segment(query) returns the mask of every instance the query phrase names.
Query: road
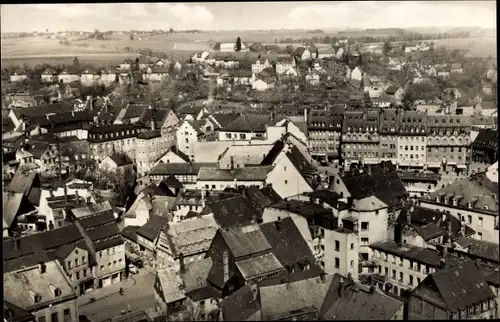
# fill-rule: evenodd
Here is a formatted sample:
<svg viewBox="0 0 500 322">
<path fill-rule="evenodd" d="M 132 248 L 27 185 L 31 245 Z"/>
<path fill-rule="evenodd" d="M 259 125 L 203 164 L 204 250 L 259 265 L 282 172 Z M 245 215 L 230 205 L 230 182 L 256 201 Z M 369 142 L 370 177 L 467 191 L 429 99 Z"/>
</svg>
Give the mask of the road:
<svg viewBox="0 0 500 322">
<path fill-rule="evenodd" d="M 153 288 L 155 277 L 154 272 L 148 272 L 142 269 L 140 274 L 133 276 L 127 280 L 114 284 L 102 289 L 96 290 L 79 298 L 77 302 L 79 309 L 79 315 L 86 315 L 92 322 L 100 322 L 113 317 L 120 315 L 122 310 L 126 310 L 130 309 L 133 311 L 154 308 L 154 292 Z M 120 287 L 124 287 L 124 295 L 119 294 Z M 97 300 L 93 302 L 89 301 L 92 296 Z"/>
</svg>

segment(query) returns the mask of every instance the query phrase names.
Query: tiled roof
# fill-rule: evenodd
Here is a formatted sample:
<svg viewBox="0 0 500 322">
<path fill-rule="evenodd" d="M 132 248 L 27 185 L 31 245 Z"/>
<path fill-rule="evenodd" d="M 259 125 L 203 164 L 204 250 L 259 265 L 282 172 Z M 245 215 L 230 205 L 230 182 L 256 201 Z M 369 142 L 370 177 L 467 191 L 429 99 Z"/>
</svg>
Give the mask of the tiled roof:
<svg viewBox="0 0 500 322">
<path fill-rule="evenodd" d="M 266 125 L 270 125 L 272 123 L 271 116 L 267 115 L 243 114 L 238 117 L 223 127 L 220 131 L 235 132 L 248 132 L 248 133 L 252 132 L 265 133 L 266 131 Z"/>
<path fill-rule="evenodd" d="M 13 111 L 17 118 L 24 116 L 29 118 L 44 117 L 48 114 L 68 113 L 73 110 L 73 105 L 68 104 L 64 103 L 58 103 L 33 107 L 21 108 L 14 108 Z"/>
<path fill-rule="evenodd" d="M 267 320 L 273 317 L 309 307 L 313 307 L 318 311 L 321 307 L 332 281 L 334 275 L 326 275 L 323 283 L 320 277 L 313 278 L 290 283 L 264 287 L 260 287 L 260 299 L 262 310 L 262 320 Z"/>
<path fill-rule="evenodd" d="M 270 187 L 260 189 L 256 187 L 252 186 L 250 187 L 246 187 L 244 191 L 244 195 L 254 203 L 258 208 L 263 209 L 268 206 L 274 203 L 282 200 L 282 198 Z"/>
<path fill-rule="evenodd" d="M 466 178 L 458 180 L 443 188 L 430 194 L 429 197 L 432 200 L 436 200 L 438 196 L 463 196 L 458 202 L 458 205 L 462 207 L 468 207 L 468 203 L 473 203 L 473 209 L 481 209 L 489 211 L 498 215 L 499 208 L 498 201 L 498 196 L 499 192 L 497 183 L 495 183 L 489 180 L 485 173 L 478 173 Z"/>
<path fill-rule="evenodd" d="M 238 321 L 236 320 L 244 321 L 255 314 L 259 313 L 260 307 L 260 303 L 258 297 L 254 296 L 254 292 L 250 285 L 246 285 L 241 288 L 235 292 L 224 299 L 221 305 L 224 321 Z"/>
<path fill-rule="evenodd" d="M 316 177 L 317 171 L 309 162 L 300 151 L 297 147 L 293 146 L 286 154 L 289 159 L 298 171 L 310 186 L 311 188 L 315 189 L 319 183 L 317 176 Z"/>
<path fill-rule="evenodd" d="M 24 195 L 23 193 L 3 192 L 3 218 L 5 226 L 2 228 L 9 228 L 14 220 L 18 214 Z"/>
<path fill-rule="evenodd" d="M 365 171 L 362 173 L 347 173 L 342 177 L 342 181 L 353 198 L 359 200 L 373 195 L 389 206 L 391 207 L 400 205 L 399 198 L 409 195 L 408 194 L 397 172 L 384 170 L 385 166 L 376 165 L 378 166 L 372 166 L 372 173 L 370 174 Z"/>
<path fill-rule="evenodd" d="M 206 252 L 209 248 L 213 239 L 217 232 L 218 226 L 212 215 L 202 216 L 188 219 L 178 222 L 170 224 L 167 233 L 171 245 L 171 249 L 173 256 L 179 256 L 181 252 L 185 256 Z"/>
<path fill-rule="evenodd" d="M 150 241 L 154 241 L 158 236 L 159 233 L 168 222 L 169 217 L 165 217 L 156 215 L 151 215 L 147 223 L 141 227 L 136 231 L 137 235 L 140 235 L 146 238 Z"/>
<path fill-rule="evenodd" d="M 258 224 L 248 224 L 248 225 L 237 227 L 232 227 L 228 229 L 221 229 L 220 233 L 227 245 L 233 257 L 237 259 L 241 257 L 245 257 L 254 254 L 260 253 L 271 250 L 271 246 L 260 228 Z"/>
<path fill-rule="evenodd" d="M 17 305 L 26 310 L 31 310 L 38 307 L 58 302 L 61 298 L 71 299 L 76 299 L 77 295 L 70 282 L 67 278 L 62 268 L 57 261 L 51 261 L 44 264 L 46 268 L 45 274 L 41 272 L 39 267 L 35 266 L 21 271 L 13 272 L 4 274 L 4 299 Z M 32 298 L 32 293 L 38 294 L 41 298 L 40 302 L 35 304 Z M 52 288 L 54 287 L 58 288 L 62 294 L 58 297 L 56 297 Z"/>
<path fill-rule="evenodd" d="M 89 229 L 95 227 L 101 226 L 116 222 L 116 220 L 112 212 L 113 211 L 106 211 L 106 212 L 95 215 L 81 219 L 79 221 L 81 225 L 84 229 Z"/>
<path fill-rule="evenodd" d="M 23 309 L 16 305 L 5 300 L 4 301 L 4 308 L 3 312 L 5 317 L 7 321 L 12 322 L 33 322 L 36 320 L 35 316 L 28 311 Z"/>
<path fill-rule="evenodd" d="M 107 213 L 111 213 L 112 215 L 112 208 L 109 202 L 109 201 L 99 203 L 95 204 L 86 204 L 81 207 L 72 209 L 71 211 L 76 218 L 81 218 L 106 212 Z"/>
<path fill-rule="evenodd" d="M 205 164 L 197 163 L 159 163 L 152 169 L 149 175 L 197 175 L 201 167 Z"/>
<path fill-rule="evenodd" d="M 154 120 L 155 126 L 156 129 L 160 129 L 164 122 L 170 111 L 169 109 L 155 108 L 151 108 L 153 109 L 146 109 L 142 114 L 140 117 L 139 121 L 148 126 L 150 125 L 151 120 Z"/>
<path fill-rule="evenodd" d="M 180 276 L 172 269 L 162 269 L 157 272 L 157 277 L 160 283 L 163 293 L 163 297 L 166 303 L 171 303 L 186 298 L 185 290 L 184 288 L 184 284 Z"/>
<path fill-rule="evenodd" d="M 490 300 L 495 298 L 495 296 L 489 287 L 487 282 L 484 276 L 471 260 L 460 264 L 456 267 L 444 269 L 425 277 L 433 282 L 427 284 L 425 280 L 413 291 L 412 295 L 429 297 L 430 296 L 435 297 L 435 301 L 443 302 L 449 311 L 454 313 L 459 310 L 467 308 L 486 300 Z"/>
<path fill-rule="evenodd" d="M 262 255 L 254 256 L 240 260 L 238 260 L 235 264 L 243 278 L 247 280 L 264 276 L 274 273 L 276 273 L 284 271 L 284 268 L 273 253 L 268 253 Z"/>
<path fill-rule="evenodd" d="M 133 162 L 127 154 L 123 153 L 121 154 L 114 154 L 108 157 L 117 165 L 115 166 L 119 167 L 127 165 L 132 165 L 133 163 Z"/>
<path fill-rule="evenodd" d="M 391 254 L 410 260 L 416 261 L 434 267 L 438 267 L 440 264 L 442 256 L 437 251 L 429 249 L 414 246 L 410 245 L 399 245 L 392 241 L 386 241 L 382 242 L 378 242 L 369 246 L 373 249 L 377 250 Z"/>
<path fill-rule="evenodd" d="M 213 213 L 215 219 L 221 227 L 230 227 L 248 224 L 261 217 L 261 213 L 252 203 L 248 198 L 241 196 L 229 198 L 207 204 L 204 210 L 202 210 L 201 214 L 209 213 Z"/>
<path fill-rule="evenodd" d="M 500 262 L 500 250 L 498 244 L 481 240 L 479 240 L 472 238 L 468 238 L 469 241 L 468 252 L 469 253 L 479 257 L 485 258 L 496 262 Z"/>
<path fill-rule="evenodd" d="M 266 166 L 247 166 L 249 167 L 230 169 L 219 169 L 216 167 L 204 167 L 200 168 L 198 175 L 198 181 L 231 181 L 235 180 L 242 181 L 263 181 L 267 178 L 267 174 L 272 170 L 272 167 Z"/>
<path fill-rule="evenodd" d="M 139 226 L 128 226 L 124 228 L 123 229 L 121 232 L 123 236 L 124 237 L 135 242 L 137 242 L 137 230 L 141 227 Z"/>
<path fill-rule="evenodd" d="M 211 114 L 210 117 L 211 119 L 215 119 L 215 120 L 217 123 L 218 127 L 223 127 L 225 126 L 239 116 L 235 115 L 237 114 L 232 114 L 226 113 L 228 114 L 219 113 L 215 113 L 217 114 Z"/>
<path fill-rule="evenodd" d="M 88 229 L 85 230 L 86 233 L 91 240 L 91 241 L 95 242 L 109 238 L 120 234 L 120 231 L 117 225 L 118 224 L 113 223 Z"/>
<path fill-rule="evenodd" d="M 166 178 L 162 180 L 158 186 L 159 187 L 163 189 L 163 188 L 167 188 L 182 189 L 183 187 L 182 183 L 173 175 L 171 175 Z"/>
<path fill-rule="evenodd" d="M 320 312 L 320 318 L 323 320 L 371 320 L 388 320 L 392 319 L 396 312 L 402 308 L 405 303 L 392 297 L 377 289 L 372 293 L 369 287 L 356 283 L 348 283 L 347 280 L 336 273 Z M 340 288 L 343 288 L 342 297 L 340 297 Z M 343 281 L 341 284 L 341 278 Z"/>
<path fill-rule="evenodd" d="M 331 215 L 331 210 L 327 209 L 320 205 L 314 203 L 292 199 L 286 200 L 279 201 L 268 206 L 269 208 L 273 208 L 277 209 L 286 210 L 290 212 L 298 214 L 306 218 L 314 218 L 315 215 L 324 214 Z"/>
</svg>

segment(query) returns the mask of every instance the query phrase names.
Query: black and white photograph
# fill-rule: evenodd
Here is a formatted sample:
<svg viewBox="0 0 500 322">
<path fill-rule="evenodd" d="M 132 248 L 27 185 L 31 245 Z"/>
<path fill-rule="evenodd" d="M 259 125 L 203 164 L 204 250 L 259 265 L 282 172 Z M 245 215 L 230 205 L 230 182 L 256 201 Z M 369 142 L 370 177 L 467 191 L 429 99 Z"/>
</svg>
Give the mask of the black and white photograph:
<svg viewBox="0 0 500 322">
<path fill-rule="evenodd" d="M 4 322 L 155 322 L 182 321 L 432 320 L 500 319 L 500 283 L 496 1 L 296 1 L 109 3 L 15 3 L 1 5 L 1 75 Z"/>
</svg>

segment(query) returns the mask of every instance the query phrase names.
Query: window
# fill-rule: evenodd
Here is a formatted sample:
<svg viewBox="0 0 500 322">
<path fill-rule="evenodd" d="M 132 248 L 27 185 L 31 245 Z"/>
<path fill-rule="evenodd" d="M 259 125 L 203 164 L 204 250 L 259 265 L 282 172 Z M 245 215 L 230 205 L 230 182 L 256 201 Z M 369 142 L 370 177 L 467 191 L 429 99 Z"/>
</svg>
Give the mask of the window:
<svg viewBox="0 0 500 322">
<path fill-rule="evenodd" d="M 112 267 L 111 266 L 111 262 L 108 263 L 108 268 Z"/>
<path fill-rule="evenodd" d="M 337 240 L 335 240 L 335 251 L 339 251 L 340 247 L 340 242 Z"/>
<path fill-rule="evenodd" d="M 396 271 L 394 268 L 392 271 L 392 279 L 394 279 L 395 281 L 396 277 Z"/>
<path fill-rule="evenodd" d="M 480 232 L 478 232 L 478 239 L 481 240 L 482 240 L 483 236 L 482 238 L 482 233 Z"/>
<path fill-rule="evenodd" d="M 82 256 L 81 260 L 82 258 L 82 264 L 85 264 L 86 263 L 86 259 L 85 256 Z"/>
<path fill-rule="evenodd" d="M 354 243 L 351 243 L 350 248 L 352 251 L 354 248 Z"/>
<path fill-rule="evenodd" d="M 38 322 L 46 322 L 46 320 L 44 316 L 42 316 L 38 318 Z"/>
<path fill-rule="evenodd" d="M 417 278 L 417 284 L 418 286 L 421 282 L 421 279 L 419 278 Z"/>
<path fill-rule="evenodd" d="M 82 271 L 83 275 L 82 273 L 84 279 L 87 275 L 87 269 L 85 269 Z"/>
<path fill-rule="evenodd" d="M 350 262 L 350 268 L 354 268 L 354 262 L 352 259 Z"/>
<path fill-rule="evenodd" d="M 68 276 L 71 282 L 73 280 L 73 276 L 74 275 L 70 274 Z"/>
<path fill-rule="evenodd" d="M 388 273 L 388 267 L 385 267 L 385 276 L 386 276 L 390 275 Z"/>
<path fill-rule="evenodd" d="M 367 222 L 361 222 L 361 230 L 368 230 L 369 228 L 369 223 Z"/>
<path fill-rule="evenodd" d="M 284 182 L 286 185 L 288 181 L 286 180 Z"/>
<path fill-rule="evenodd" d="M 117 265 L 117 261 L 115 259 L 113 262 L 113 266 L 116 266 Z"/>
<path fill-rule="evenodd" d="M 339 268 L 340 264 L 340 259 L 336 257 L 335 260 L 335 268 Z"/>
<path fill-rule="evenodd" d="M 189 138 L 186 138 L 185 141 L 187 143 L 189 143 Z"/>
<path fill-rule="evenodd" d="M 77 257 L 75 260 L 75 267 L 79 266 L 79 260 Z"/>
<path fill-rule="evenodd" d="M 409 285 L 413 285 L 413 276 L 411 275 L 409 275 Z"/>
<path fill-rule="evenodd" d="M 478 225 L 479 227 L 483 227 L 483 217 L 478 217 Z"/>
<path fill-rule="evenodd" d="M 104 265 L 100 265 L 100 270 L 103 270 L 104 269 Z"/>
<path fill-rule="evenodd" d="M 402 282 L 403 282 L 404 276 L 404 275 L 401 271 L 400 273 L 400 277 L 399 281 Z"/>
<path fill-rule="evenodd" d="M 468 223 L 471 224 L 472 224 L 472 216 L 470 215 L 468 215 Z"/>
<path fill-rule="evenodd" d="M 72 262 L 70 261 L 67 262 L 68 269 L 72 269 Z"/>
<path fill-rule="evenodd" d="M 101 250 L 99 253 L 99 258 L 102 258 L 102 254 L 103 255 Z"/>
<path fill-rule="evenodd" d="M 51 314 L 51 322 L 58 322 L 58 314 L 59 313 L 55 312 Z"/>
<path fill-rule="evenodd" d="M 365 238 L 361 238 L 361 244 L 364 246 L 368 246 L 369 244 L 369 238 L 363 237 Z"/>
</svg>

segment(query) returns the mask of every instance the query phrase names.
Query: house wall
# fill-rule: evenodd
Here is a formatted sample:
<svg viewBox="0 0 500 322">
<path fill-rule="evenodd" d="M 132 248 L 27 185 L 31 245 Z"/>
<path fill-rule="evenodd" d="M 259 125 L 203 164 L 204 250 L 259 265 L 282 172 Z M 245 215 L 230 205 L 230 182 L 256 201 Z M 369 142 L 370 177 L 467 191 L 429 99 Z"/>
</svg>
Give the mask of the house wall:
<svg viewBox="0 0 500 322">
<path fill-rule="evenodd" d="M 90 276 L 92 276 L 92 269 L 89 265 L 88 258 L 88 253 L 86 250 L 78 248 L 78 249 L 73 250 L 73 252 L 66 257 L 63 266 L 65 270 L 68 277 L 76 291 L 80 294 L 78 287 L 81 281 L 88 281 Z"/>
<path fill-rule="evenodd" d="M 188 122 L 184 122 L 176 131 L 177 142 L 177 146 L 180 151 L 191 157 L 194 156 L 194 143 L 198 141 L 198 137 L 197 132 Z"/>
<path fill-rule="evenodd" d="M 428 265 L 423 262 L 414 260 L 410 264 L 410 260 L 401 257 L 375 250 L 374 249 L 371 259 L 377 265 L 379 274 L 387 276 L 387 280 L 393 285 L 391 292 L 397 295 L 401 295 L 401 290 L 414 290 L 428 275 L 433 273 L 436 271 L 436 267 Z"/>
<path fill-rule="evenodd" d="M 282 219 L 284 218 L 291 217 L 304 239 L 309 246 L 312 252 L 314 252 L 313 242 L 313 238 L 309 229 L 307 221 L 304 217 L 286 210 L 277 209 L 275 208 L 268 207 L 264 209 L 262 219 L 264 223 L 273 222 L 278 220 L 278 218 Z"/>
<path fill-rule="evenodd" d="M 276 73 L 279 75 L 281 75 L 285 73 L 290 69 L 294 67 L 295 67 L 295 62 L 293 59 L 293 63 L 277 63 L 276 66 Z"/>
<path fill-rule="evenodd" d="M 21 82 L 28 78 L 27 75 L 11 75 L 10 77 L 10 81 L 13 82 Z"/>
<path fill-rule="evenodd" d="M 468 158 L 468 154 L 470 141 L 470 137 L 464 133 L 463 135 L 439 136 L 433 136 L 429 135 L 427 138 L 427 155 L 426 160 L 427 162 L 440 163 L 445 159 L 449 165 L 465 165 Z"/>
<path fill-rule="evenodd" d="M 138 204 L 137 207 L 132 211 L 135 215 L 135 217 L 130 217 L 126 214 L 124 218 L 124 223 L 125 227 L 128 226 L 141 226 L 145 225 L 150 218 L 150 210 L 145 200 L 146 196 L 144 196 L 138 200 Z"/>
<path fill-rule="evenodd" d="M 351 75 L 351 79 L 361 81 L 362 79 L 362 75 L 363 77 L 361 70 L 360 72 L 359 68 L 355 68 L 352 72 Z"/>
<path fill-rule="evenodd" d="M 473 238 L 499 244 L 498 231 L 494 229 L 498 223 L 498 216 L 490 214 L 476 212 L 474 209 L 465 209 L 451 206 L 451 205 L 420 200 L 418 205 L 428 208 L 443 212 L 448 212 L 456 218 L 462 221 L 476 231 L 476 233 Z M 480 218 L 482 218 L 482 222 L 481 224 Z"/>
<path fill-rule="evenodd" d="M 152 170 L 158 158 L 170 149 L 175 143 L 170 136 L 162 136 L 146 140 L 147 139 L 137 139 L 136 159 L 137 169 L 138 174 L 145 175 Z"/>
<path fill-rule="evenodd" d="M 263 91 L 267 90 L 270 86 L 265 82 L 261 80 L 257 80 L 252 84 L 252 88 L 255 90 L 259 91 Z"/>
<path fill-rule="evenodd" d="M 259 133 L 237 132 L 233 132 L 219 131 L 218 133 L 218 137 L 219 141 L 245 141 L 253 139 L 264 139 L 266 134 L 264 133 Z"/>
<path fill-rule="evenodd" d="M 41 77 L 41 82 L 44 83 L 51 83 L 58 79 L 57 78 L 56 76 L 46 74 L 42 74 Z"/>
<path fill-rule="evenodd" d="M 90 149 L 92 156 L 96 161 L 101 162 L 105 158 L 115 153 L 121 152 L 126 153 L 135 163 L 136 157 L 136 137 L 131 137 L 123 139 L 117 140 L 112 140 L 105 142 L 93 143 L 95 142 L 90 142 Z"/>
<path fill-rule="evenodd" d="M 123 244 L 105 249 L 98 252 L 96 252 L 96 259 L 97 263 L 96 272 L 96 288 L 99 286 L 98 282 L 111 277 L 116 280 L 111 283 L 119 282 L 124 276 L 123 275 L 125 271 L 125 244 Z"/>
<path fill-rule="evenodd" d="M 360 218 L 358 219 L 359 239 L 359 244 L 360 242 L 359 251 L 361 253 L 368 253 L 370 258 L 371 252 L 369 245 L 374 243 L 384 241 L 388 239 L 388 233 L 387 229 L 388 225 L 388 217 L 389 217 L 387 208 L 383 208 L 378 210 L 373 211 L 361 212 L 358 213 L 354 212 L 354 216 Z M 368 229 L 363 229 L 363 223 L 368 223 Z M 350 215 L 353 215 L 353 212 L 350 212 Z"/>
<path fill-rule="evenodd" d="M 321 228 L 324 232 L 324 238 L 320 238 L 317 251 L 316 252 L 322 255 L 318 259 L 326 274 L 330 274 L 337 273 L 347 277 L 350 272 L 355 280 L 358 276 L 359 254 L 359 238 L 356 232 L 345 232 L 338 230 L 330 230 Z M 335 248 L 338 241 L 339 248 Z"/>
<path fill-rule="evenodd" d="M 399 163 L 403 164 L 407 164 L 419 166 L 423 167 L 426 162 L 427 158 L 427 138 L 424 136 L 398 136 L 397 144 L 399 157 L 398 159 Z"/>
<path fill-rule="evenodd" d="M 194 318 L 195 320 L 200 321 L 211 321 L 211 318 L 209 314 L 212 311 L 218 308 L 218 299 L 216 298 L 209 298 L 198 301 L 191 301 L 191 308 L 193 312 Z"/>
<path fill-rule="evenodd" d="M 267 61 L 266 59 L 264 63 L 260 63 L 260 61 L 256 61 L 256 63 L 251 65 L 252 71 L 253 73 L 257 74 L 261 72 L 265 69 L 273 66 Z"/>
<path fill-rule="evenodd" d="M 61 79 L 64 84 L 80 81 L 80 76 L 73 74 L 60 75 L 62 74 L 58 75 L 58 82 L 61 82 Z"/>
<path fill-rule="evenodd" d="M 173 211 L 173 222 L 178 222 L 182 220 L 184 220 L 184 218 L 188 213 L 189 211 L 193 211 L 199 213 L 203 210 L 204 206 L 200 204 L 201 205 L 183 205 L 177 204 L 174 210 Z"/>
<path fill-rule="evenodd" d="M 70 317 L 69 321 L 78 321 L 78 309 L 76 301 L 76 298 L 71 300 L 62 302 L 31 313 L 36 317 L 36 321 L 40 321 L 42 317 L 47 321 L 52 321 L 52 314 L 57 313 L 57 321 L 65 321 L 64 316 L 64 311 L 69 310 Z"/>
<path fill-rule="evenodd" d="M 269 172 L 267 178 L 265 182 L 267 184 L 272 184 L 273 189 L 283 198 L 287 198 L 293 196 L 305 193 L 306 192 L 312 192 L 313 190 L 308 183 L 299 172 L 287 157 L 282 157 L 278 162 L 271 172 Z"/>
<path fill-rule="evenodd" d="M 155 164 L 155 165 L 161 162 L 166 163 L 187 163 L 187 162 L 176 154 L 170 151 L 169 151 L 160 158 Z"/>
</svg>

